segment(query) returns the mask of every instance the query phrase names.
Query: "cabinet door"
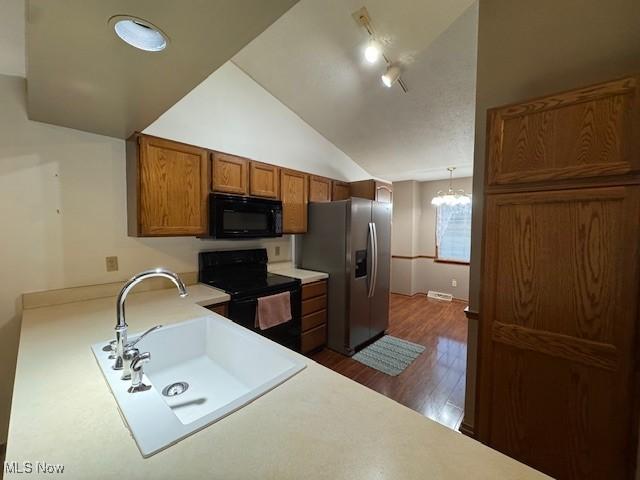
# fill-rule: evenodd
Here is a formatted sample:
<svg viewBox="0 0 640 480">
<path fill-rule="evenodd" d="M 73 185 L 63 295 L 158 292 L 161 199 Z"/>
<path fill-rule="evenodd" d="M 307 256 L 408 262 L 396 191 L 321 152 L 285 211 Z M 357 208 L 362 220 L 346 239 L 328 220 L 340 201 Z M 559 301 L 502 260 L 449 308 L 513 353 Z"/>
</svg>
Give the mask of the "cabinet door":
<svg viewBox="0 0 640 480">
<path fill-rule="evenodd" d="M 327 179 L 327 178 L 310 175 L 309 178 L 309 201 L 314 202 L 324 202 L 331 201 L 331 188 L 332 190 L 331 180 Z"/>
<path fill-rule="evenodd" d="M 336 201 L 349 199 L 351 196 L 350 187 L 349 183 L 334 180 L 332 183 L 332 200 Z"/>
<path fill-rule="evenodd" d="M 392 185 L 386 183 L 375 181 L 375 200 L 379 202 L 386 203 L 393 203 Z"/>
<path fill-rule="evenodd" d="M 231 155 L 216 152 L 212 154 L 212 190 L 216 192 L 228 193 L 242 195 L 248 195 L 248 161 L 243 158 Z"/>
<path fill-rule="evenodd" d="M 550 96 L 519 104 L 496 109 L 489 111 L 488 124 L 491 132 L 488 139 L 489 153 L 488 185 L 496 185 L 616 175 L 640 170 L 640 78 L 632 77 Z"/>
<path fill-rule="evenodd" d="M 283 169 L 281 171 L 281 197 L 283 208 L 283 233 L 305 233 L 307 229 L 308 182 L 307 175 L 300 172 Z"/>
<path fill-rule="evenodd" d="M 631 478 L 632 459 L 636 453 L 632 440 L 637 422 L 633 412 L 638 345 L 638 316 L 640 187 L 635 185 L 571 190 L 488 195 L 485 204 L 483 291 L 481 311 L 479 391 L 477 408 L 479 440 L 508 455 L 557 478 L 578 479 Z"/>
<path fill-rule="evenodd" d="M 275 166 L 253 161 L 250 164 L 250 195 L 269 198 L 279 198 L 279 169 Z"/>
<path fill-rule="evenodd" d="M 207 229 L 207 214 L 208 180 L 207 150 L 153 137 L 141 136 L 139 140 L 138 177 L 138 236 L 192 236 L 205 234 Z"/>
</svg>

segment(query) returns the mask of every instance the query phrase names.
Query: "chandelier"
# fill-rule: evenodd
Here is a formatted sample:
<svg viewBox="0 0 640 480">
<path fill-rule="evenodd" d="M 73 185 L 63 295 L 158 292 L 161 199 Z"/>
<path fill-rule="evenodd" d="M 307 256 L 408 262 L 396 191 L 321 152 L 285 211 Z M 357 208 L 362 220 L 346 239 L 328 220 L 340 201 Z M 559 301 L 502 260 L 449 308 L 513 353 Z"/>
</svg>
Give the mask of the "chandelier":
<svg viewBox="0 0 640 480">
<path fill-rule="evenodd" d="M 467 205 L 471 203 L 470 195 L 468 195 L 461 189 L 455 191 L 452 187 L 452 178 L 455 167 L 448 167 L 449 175 L 449 187 L 447 192 L 442 191 L 438 191 L 435 197 L 432 198 L 431 204 L 435 206 L 447 205 L 451 206 L 460 205 Z"/>
</svg>

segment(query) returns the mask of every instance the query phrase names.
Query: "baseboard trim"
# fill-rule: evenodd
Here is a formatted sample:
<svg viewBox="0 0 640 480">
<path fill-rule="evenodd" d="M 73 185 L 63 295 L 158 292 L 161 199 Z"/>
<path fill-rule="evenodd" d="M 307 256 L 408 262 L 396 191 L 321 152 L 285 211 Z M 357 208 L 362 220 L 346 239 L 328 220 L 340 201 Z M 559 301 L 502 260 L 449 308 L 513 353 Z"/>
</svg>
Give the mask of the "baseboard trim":
<svg viewBox="0 0 640 480">
<path fill-rule="evenodd" d="M 427 296 L 427 292 L 417 292 L 411 295 L 403 293 L 390 291 L 391 294 L 412 298 L 420 295 Z M 453 297 L 452 301 L 459 303 L 463 303 L 466 304 L 468 303 L 468 299 L 462 299 L 457 297 Z"/>
<path fill-rule="evenodd" d="M 460 426 L 459 428 L 459 432 L 471 438 L 475 439 L 475 432 L 473 426 L 468 424 L 463 421 Z"/>
<path fill-rule="evenodd" d="M 479 312 L 471 309 L 468 305 L 464 310 L 465 316 L 466 314 L 467 319 L 472 320 L 478 320 L 479 318 Z"/>
</svg>

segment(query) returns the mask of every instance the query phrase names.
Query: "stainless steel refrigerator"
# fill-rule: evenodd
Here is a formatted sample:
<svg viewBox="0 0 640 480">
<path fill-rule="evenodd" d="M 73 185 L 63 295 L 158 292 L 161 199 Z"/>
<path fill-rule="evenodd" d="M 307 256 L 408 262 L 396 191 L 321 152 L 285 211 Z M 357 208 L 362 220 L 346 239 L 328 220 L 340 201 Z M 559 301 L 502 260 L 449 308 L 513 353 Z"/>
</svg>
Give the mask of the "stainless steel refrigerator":
<svg viewBox="0 0 640 480">
<path fill-rule="evenodd" d="M 313 203 L 309 205 L 308 232 L 296 239 L 296 257 L 300 267 L 329 273 L 328 286 L 328 347 L 347 355 L 353 355 L 357 348 L 385 331 L 388 325 L 390 267 L 391 205 L 354 197 L 348 200 L 323 203 Z"/>
</svg>

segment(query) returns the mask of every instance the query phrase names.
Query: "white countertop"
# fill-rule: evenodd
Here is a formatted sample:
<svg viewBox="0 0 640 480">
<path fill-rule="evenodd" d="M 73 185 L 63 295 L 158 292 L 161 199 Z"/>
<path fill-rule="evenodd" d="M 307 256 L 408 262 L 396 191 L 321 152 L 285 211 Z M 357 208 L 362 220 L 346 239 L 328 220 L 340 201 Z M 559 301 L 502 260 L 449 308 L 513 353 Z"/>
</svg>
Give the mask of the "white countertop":
<svg viewBox="0 0 640 480">
<path fill-rule="evenodd" d="M 326 279 L 330 276 L 327 273 L 301 269 L 296 267 L 290 262 L 279 262 L 277 263 L 272 263 L 268 264 L 268 270 L 269 272 L 283 275 L 295 278 L 300 279 L 302 284 L 312 283 L 321 280 Z"/>
<path fill-rule="evenodd" d="M 24 311 L 6 457 L 7 461 L 43 461 L 52 464 L 64 464 L 64 478 L 77 479 L 178 479 L 350 479 L 527 479 L 548 478 L 523 465 L 429 419 L 304 357 L 307 368 L 282 385 L 233 414 L 147 459 L 143 459 L 120 416 L 116 404 L 90 350 L 90 344 L 111 338 L 115 321 L 115 298 L 105 298 Z M 200 305 L 220 301 L 221 292 L 202 285 L 192 285 L 188 298 L 180 299 L 174 290 L 163 290 L 131 295 L 127 302 L 127 318 L 132 334 L 156 324 L 182 321 L 207 312 Z M 5 478 L 25 478 L 24 474 L 5 474 Z"/>
</svg>

